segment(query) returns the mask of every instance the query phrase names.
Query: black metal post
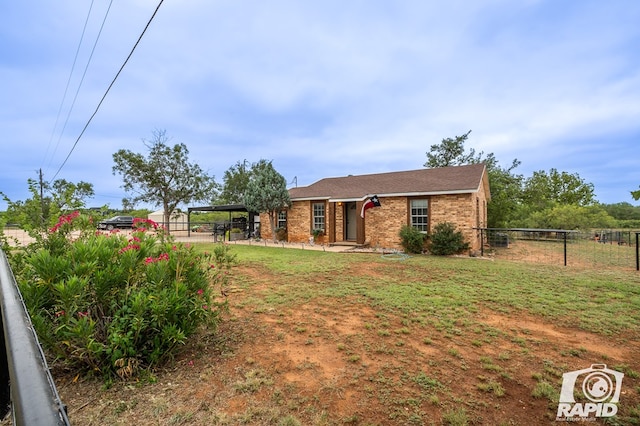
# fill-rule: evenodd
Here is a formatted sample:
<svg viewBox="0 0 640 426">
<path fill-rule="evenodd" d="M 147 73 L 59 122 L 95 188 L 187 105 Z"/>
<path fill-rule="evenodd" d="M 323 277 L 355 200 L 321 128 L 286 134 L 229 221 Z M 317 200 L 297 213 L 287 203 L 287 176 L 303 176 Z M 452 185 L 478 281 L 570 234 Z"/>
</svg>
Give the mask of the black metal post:
<svg viewBox="0 0 640 426">
<path fill-rule="evenodd" d="M 480 229 L 481 235 L 481 257 L 484 257 L 484 228 L 482 228 Z"/>
<path fill-rule="evenodd" d="M 565 231 L 563 232 L 564 240 L 564 266 L 567 266 L 567 232 Z"/>
<path fill-rule="evenodd" d="M 636 232 L 636 271 L 640 271 L 640 250 L 638 247 L 638 241 L 640 234 L 640 232 Z"/>
</svg>

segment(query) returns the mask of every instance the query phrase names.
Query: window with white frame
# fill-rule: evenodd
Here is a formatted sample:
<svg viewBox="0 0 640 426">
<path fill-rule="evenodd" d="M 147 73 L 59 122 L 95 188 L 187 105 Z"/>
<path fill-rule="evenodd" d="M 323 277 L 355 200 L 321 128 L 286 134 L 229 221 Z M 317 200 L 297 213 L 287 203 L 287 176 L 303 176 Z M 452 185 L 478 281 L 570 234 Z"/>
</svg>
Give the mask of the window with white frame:
<svg viewBox="0 0 640 426">
<path fill-rule="evenodd" d="M 278 213 L 277 220 L 277 228 L 286 229 L 287 227 L 287 212 L 285 211 L 281 211 Z"/>
<path fill-rule="evenodd" d="M 313 215 L 312 229 L 320 229 L 325 230 L 325 203 L 313 203 L 312 207 Z"/>
<path fill-rule="evenodd" d="M 426 233 L 428 230 L 428 199 L 414 199 L 410 200 L 411 220 L 411 225 L 420 231 Z"/>
</svg>

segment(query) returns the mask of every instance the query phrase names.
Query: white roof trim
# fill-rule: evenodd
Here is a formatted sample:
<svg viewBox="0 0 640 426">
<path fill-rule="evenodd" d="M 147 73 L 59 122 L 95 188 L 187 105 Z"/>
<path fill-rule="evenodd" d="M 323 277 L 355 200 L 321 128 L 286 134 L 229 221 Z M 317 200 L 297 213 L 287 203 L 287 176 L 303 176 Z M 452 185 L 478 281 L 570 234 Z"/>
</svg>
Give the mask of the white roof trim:
<svg viewBox="0 0 640 426">
<path fill-rule="evenodd" d="M 398 193 L 380 194 L 376 194 L 380 197 L 403 197 L 426 196 L 439 195 L 460 194 L 473 193 L 477 192 L 477 189 L 462 189 L 458 190 L 436 191 L 416 192 Z"/>
<path fill-rule="evenodd" d="M 311 201 L 328 200 L 332 200 L 330 199 L 332 198 L 324 196 L 326 197 L 308 197 L 294 198 L 290 198 L 291 201 Z"/>
</svg>

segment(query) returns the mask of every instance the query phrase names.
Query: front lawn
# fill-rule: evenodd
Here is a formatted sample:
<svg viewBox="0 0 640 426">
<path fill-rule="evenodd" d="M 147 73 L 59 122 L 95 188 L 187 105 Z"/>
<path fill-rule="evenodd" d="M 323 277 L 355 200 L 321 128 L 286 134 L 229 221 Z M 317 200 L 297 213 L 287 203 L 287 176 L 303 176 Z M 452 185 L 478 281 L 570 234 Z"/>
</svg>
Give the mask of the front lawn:
<svg viewBox="0 0 640 426">
<path fill-rule="evenodd" d="M 415 256 L 395 261 L 377 254 L 326 252 L 238 245 L 231 248 L 241 262 L 233 270 L 229 286 L 223 290 L 231 308 L 215 334 L 204 330 L 187 344 L 171 366 L 155 373 L 151 380 L 140 383 L 117 383 L 105 391 L 99 381 L 57 375 L 58 387 L 73 424 L 94 425 L 110 424 L 225 425 L 248 424 L 312 425 L 355 424 L 367 425 L 448 424 L 554 424 L 563 374 L 598 364 L 625 373 L 616 420 L 621 424 L 637 424 L 640 407 L 640 276 L 637 272 L 592 270 L 457 257 Z M 197 250 L 212 251 L 212 244 L 197 244 Z"/>
</svg>

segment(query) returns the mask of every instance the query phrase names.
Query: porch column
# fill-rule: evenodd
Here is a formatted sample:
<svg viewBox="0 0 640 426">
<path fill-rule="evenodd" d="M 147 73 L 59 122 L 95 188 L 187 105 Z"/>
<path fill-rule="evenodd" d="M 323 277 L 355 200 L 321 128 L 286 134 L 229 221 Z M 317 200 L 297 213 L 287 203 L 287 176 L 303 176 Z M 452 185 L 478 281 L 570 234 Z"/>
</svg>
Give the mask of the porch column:
<svg viewBox="0 0 640 426">
<path fill-rule="evenodd" d="M 356 213 L 357 211 L 356 220 L 356 243 L 362 245 L 365 241 L 365 219 L 361 217 L 360 213 L 363 207 L 364 201 L 356 201 Z"/>
</svg>

